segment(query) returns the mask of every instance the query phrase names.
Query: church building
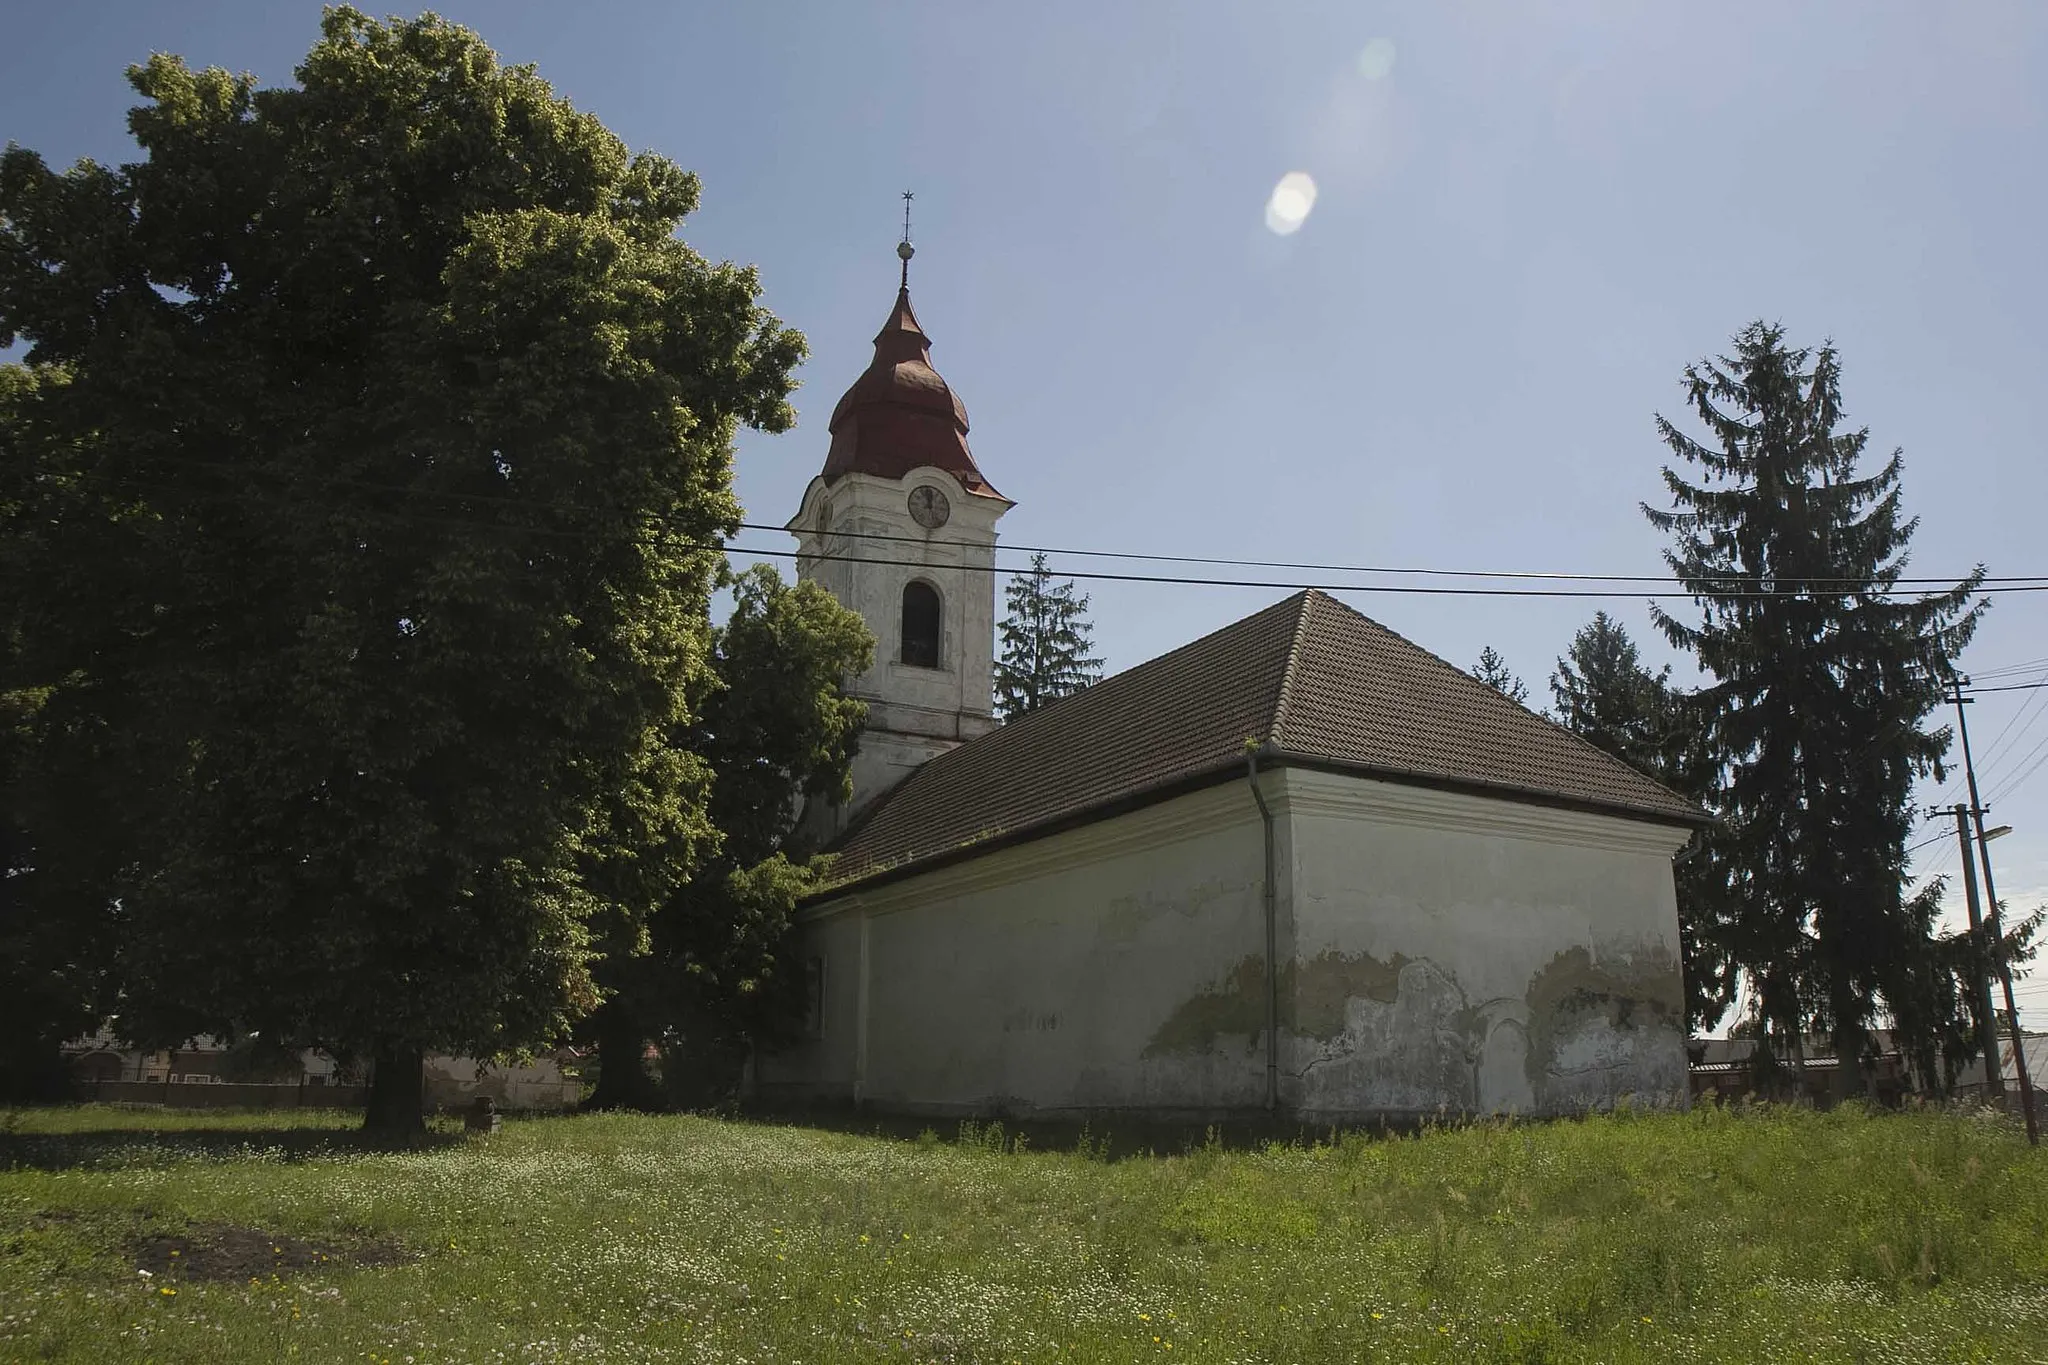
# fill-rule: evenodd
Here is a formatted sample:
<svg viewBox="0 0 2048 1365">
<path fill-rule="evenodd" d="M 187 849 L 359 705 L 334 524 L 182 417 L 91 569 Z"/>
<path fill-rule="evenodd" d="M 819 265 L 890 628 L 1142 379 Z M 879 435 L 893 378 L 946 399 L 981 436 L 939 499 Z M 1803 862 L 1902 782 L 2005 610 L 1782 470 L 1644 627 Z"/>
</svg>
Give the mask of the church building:
<svg viewBox="0 0 2048 1365">
<path fill-rule="evenodd" d="M 832 884 L 800 908 L 796 930 L 812 996 L 802 1040 L 756 1057 L 753 1084 L 761 1102 L 938 1115 L 1198 1121 L 1254 1116 L 1321 1124 L 1445 1114 L 1566 1114 L 1619 1101 L 1683 1106 L 1689 1089 L 1672 858 L 1707 818 L 1696 806 L 1328 595 L 1304 591 L 1007 725 L 992 716 L 997 524 L 1010 507 L 969 453 L 966 407 L 937 371 L 910 299 L 905 277 L 867 368 L 833 409 L 826 460 L 787 527 L 799 540 L 798 572 L 862 614 L 878 642 L 873 667 L 848 685 L 871 709 L 847 804 L 810 815 L 836 856 Z"/>
</svg>

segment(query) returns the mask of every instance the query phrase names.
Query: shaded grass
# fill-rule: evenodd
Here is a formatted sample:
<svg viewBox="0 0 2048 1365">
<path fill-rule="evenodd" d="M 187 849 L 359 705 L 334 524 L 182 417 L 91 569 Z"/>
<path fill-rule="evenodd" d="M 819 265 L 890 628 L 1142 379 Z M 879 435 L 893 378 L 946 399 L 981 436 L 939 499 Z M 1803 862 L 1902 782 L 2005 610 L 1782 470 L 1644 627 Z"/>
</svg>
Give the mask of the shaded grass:
<svg viewBox="0 0 2048 1365">
<path fill-rule="evenodd" d="M 498 1136 L 379 1151 L 355 1141 L 346 1115 L 119 1111 L 85 1108 L 0 1115 L 0 1361 L 1117 1361 L 2048 1360 L 2048 1161 L 1999 1123 L 1936 1115 L 1704 1110 L 1230 1150 L 1213 1145 L 1109 1162 L 1100 1151 L 1024 1151 L 994 1127 L 910 1141 L 705 1119 L 606 1115 L 510 1122 Z M 140 1265 L 138 1247 L 192 1246 L 212 1229 L 330 1248 L 377 1246 L 408 1261 L 374 1267 L 313 1258 L 230 1283 L 186 1278 L 166 1259 Z"/>
</svg>

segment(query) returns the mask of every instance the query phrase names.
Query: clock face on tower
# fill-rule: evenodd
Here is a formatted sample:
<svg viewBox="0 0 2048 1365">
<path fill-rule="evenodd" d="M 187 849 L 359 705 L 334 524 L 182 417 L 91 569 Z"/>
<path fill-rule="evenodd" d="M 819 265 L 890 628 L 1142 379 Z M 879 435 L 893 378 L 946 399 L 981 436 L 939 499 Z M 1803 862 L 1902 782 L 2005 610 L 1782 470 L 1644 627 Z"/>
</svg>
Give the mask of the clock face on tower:
<svg viewBox="0 0 2048 1365">
<path fill-rule="evenodd" d="M 910 491 L 908 503 L 910 513 L 918 524 L 928 529 L 936 529 L 945 525 L 950 515 L 950 506 L 947 498 L 941 490 L 929 485 L 922 485 Z"/>
</svg>

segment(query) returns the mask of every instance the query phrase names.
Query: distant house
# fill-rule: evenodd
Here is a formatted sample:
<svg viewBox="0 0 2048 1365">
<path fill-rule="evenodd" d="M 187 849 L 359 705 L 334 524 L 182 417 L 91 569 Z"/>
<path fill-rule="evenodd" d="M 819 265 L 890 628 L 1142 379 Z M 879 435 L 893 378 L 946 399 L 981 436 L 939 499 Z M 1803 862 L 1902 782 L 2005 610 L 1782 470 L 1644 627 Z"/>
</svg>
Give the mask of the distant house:
<svg viewBox="0 0 2048 1365">
<path fill-rule="evenodd" d="M 2002 1074 L 2007 1087 L 2018 1086 L 2019 1069 L 2018 1062 L 2023 1057 L 2027 1071 L 2034 1085 L 2040 1086 L 2044 1071 L 2048 1071 L 2048 1033 L 2029 1033 L 2022 1031 L 2020 1057 L 2016 1058 L 2012 1040 L 2009 1035 L 2002 1039 L 2001 1056 Z"/>
<path fill-rule="evenodd" d="M 151 1051 L 129 1048 L 107 1031 L 68 1044 L 65 1051 L 76 1090 L 84 1098 L 129 1101 L 172 1101 L 183 1104 L 245 1105 L 317 1103 L 351 1105 L 360 1102 L 361 1077 L 347 1072 L 327 1053 L 309 1048 L 299 1053 L 288 1073 L 255 1078 L 234 1074 L 227 1044 L 203 1035 L 176 1049 Z M 489 1065 L 467 1058 L 429 1054 L 425 1067 L 426 1098 L 430 1106 L 460 1109 L 482 1094 L 492 1098 L 499 1109 L 559 1110 L 572 1107 L 580 1100 L 581 1086 L 577 1055 L 566 1049 L 516 1065 Z M 205 1096 L 187 1093 L 192 1086 L 224 1087 Z"/>
<path fill-rule="evenodd" d="M 1728 1102 L 1752 1096 L 1779 1099 L 1803 1098 L 1811 1103 L 1827 1103 L 1833 1096 L 1839 1062 L 1826 1035 L 1810 1035 L 1804 1042 L 1803 1056 L 1798 1064 L 1780 1056 L 1773 1061 L 1762 1055 L 1757 1041 L 1749 1038 L 1699 1038 L 1688 1044 L 1692 1090 L 1696 1099 L 1711 1096 Z M 1928 1090 L 1898 1051 L 1888 1030 L 1872 1030 L 1873 1055 L 1864 1065 L 1872 1096 L 1881 1104 L 1896 1105 L 1908 1096 Z"/>
<path fill-rule="evenodd" d="M 1731 1100 L 1753 1095 L 1780 1099 L 1801 1097 L 1820 1104 L 1832 1099 L 1838 1063 L 1830 1037 L 1816 1033 L 1804 1040 L 1804 1058 L 1796 1068 L 1791 1060 L 1780 1056 L 1773 1065 L 1760 1055 L 1756 1040 L 1745 1038 L 1697 1038 L 1688 1045 L 1693 1094 Z M 1873 1099 L 1893 1106 L 1912 1096 L 1934 1095 L 1940 1089 L 1931 1078 L 1920 1076 L 1899 1050 L 1891 1029 L 1874 1029 L 1871 1033 L 1873 1056 L 1865 1062 Z M 1984 1089 L 1984 1067 L 1980 1058 L 1950 1079 L 1950 1092 L 1964 1096 L 1981 1094 Z M 2048 1034 L 2023 1034 L 2029 1073 L 2039 1085 L 2043 1067 L 2048 1067 Z M 2016 1095 L 2019 1075 L 2010 1035 L 2001 1038 L 2000 1059 L 2005 1086 Z"/>
</svg>

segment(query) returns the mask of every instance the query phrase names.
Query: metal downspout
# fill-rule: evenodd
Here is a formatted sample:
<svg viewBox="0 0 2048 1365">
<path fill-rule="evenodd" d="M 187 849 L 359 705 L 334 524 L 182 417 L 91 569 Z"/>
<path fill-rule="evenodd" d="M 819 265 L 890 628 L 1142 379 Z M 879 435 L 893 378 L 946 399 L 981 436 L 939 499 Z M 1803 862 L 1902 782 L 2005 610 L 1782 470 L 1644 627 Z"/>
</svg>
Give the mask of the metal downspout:
<svg viewBox="0 0 2048 1365">
<path fill-rule="evenodd" d="M 1278 1101 L 1278 1036 L 1277 929 L 1274 822 L 1272 813 L 1260 787 L 1256 748 L 1248 748 L 1246 754 L 1248 780 L 1262 820 L 1264 867 L 1262 900 L 1264 913 L 1266 1012 L 1265 1027 L 1266 1045 L 1266 1110 L 1276 1112 Z"/>
</svg>

